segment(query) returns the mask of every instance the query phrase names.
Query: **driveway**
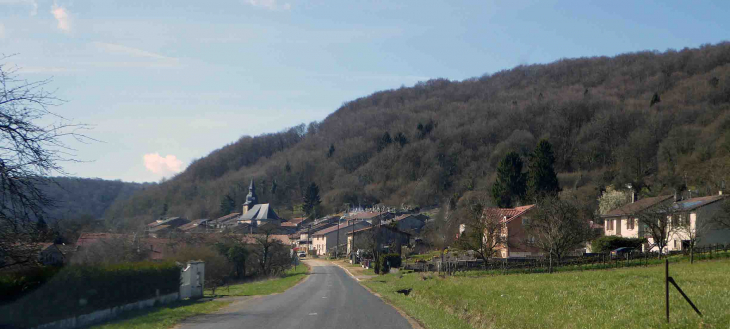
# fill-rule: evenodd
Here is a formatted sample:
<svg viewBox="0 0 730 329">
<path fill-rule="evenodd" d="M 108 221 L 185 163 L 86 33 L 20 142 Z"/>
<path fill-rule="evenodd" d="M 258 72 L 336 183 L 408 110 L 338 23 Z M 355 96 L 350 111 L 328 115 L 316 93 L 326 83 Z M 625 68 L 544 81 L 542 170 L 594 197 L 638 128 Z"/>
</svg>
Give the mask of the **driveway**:
<svg viewBox="0 0 730 329">
<path fill-rule="evenodd" d="M 227 328 L 256 328 L 285 329 L 291 328 L 310 329 L 343 328 L 396 328 L 401 329 L 412 328 L 408 321 L 404 318 L 392 307 L 388 305 L 361 286 L 341 268 L 325 261 L 310 260 L 306 262 L 312 267 L 312 272 L 304 281 L 283 293 L 258 297 L 244 298 L 224 308 L 221 312 L 192 318 L 183 322 L 180 327 L 184 329 Z"/>
</svg>

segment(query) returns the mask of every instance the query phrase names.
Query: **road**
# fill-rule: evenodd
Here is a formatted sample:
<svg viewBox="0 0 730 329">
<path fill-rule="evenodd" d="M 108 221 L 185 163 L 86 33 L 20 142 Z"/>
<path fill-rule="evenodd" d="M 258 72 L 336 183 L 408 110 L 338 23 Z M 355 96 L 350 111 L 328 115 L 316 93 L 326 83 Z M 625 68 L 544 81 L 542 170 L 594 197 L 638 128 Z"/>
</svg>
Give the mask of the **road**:
<svg viewBox="0 0 730 329">
<path fill-rule="evenodd" d="M 235 302 L 219 313 L 201 316 L 186 320 L 179 328 L 183 329 L 232 328 L 307 329 L 348 328 L 396 328 L 401 329 L 412 328 L 408 321 L 393 308 L 369 292 L 341 268 L 328 262 L 312 260 L 307 262 L 312 266 L 311 274 L 301 283 L 280 294 L 257 297 L 242 301 Z"/>
</svg>

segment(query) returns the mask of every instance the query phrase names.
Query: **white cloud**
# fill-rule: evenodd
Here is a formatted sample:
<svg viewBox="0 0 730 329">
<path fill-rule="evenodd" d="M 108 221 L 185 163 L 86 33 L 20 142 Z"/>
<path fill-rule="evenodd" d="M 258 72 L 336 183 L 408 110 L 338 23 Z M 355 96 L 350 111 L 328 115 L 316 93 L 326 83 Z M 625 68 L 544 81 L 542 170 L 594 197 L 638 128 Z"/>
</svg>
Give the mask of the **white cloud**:
<svg viewBox="0 0 730 329">
<path fill-rule="evenodd" d="M 67 33 L 71 31 L 71 18 L 66 8 L 57 5 L 55 1 L 54 1 L 51 12 L 58 22 L 57 27 L 63 32 Z"/>
<path fill-rule="evenodd" d="M 178 173 L 182 171 L 182 162 L 174 155 L 168 155 L 164 157 L 160 156 L 159 153 L 150 153 L 143 156 L 143 161 L 146 169 L 153 173 L 161 175 L 165 175 L 174 174 Z"/>
<path fill-rule="evenodd" d="M 126 55 L 134 57 L 150 58 L 154 59 L 165 60 L 178 60 L 175 58 L 169 57 L 154 53 L 135 48 L 125 46 L 116 44 L 97 42 L 92 43 L 95 45 L 97 49 L 104 51 L 108 53 Z"/>
<path fill-rule="evenodd" d="M 0 39 L 6 38 L 5 37 L 5 28 L 3 24 L 1 22 L 0 25 Z"/>
<path fill-rule="evenodd" d="M 292 6 L 288 3 L 281 4 L 281 5 L 277 3 L 277 0 L 246 0 L 245 2 L 252 6 L 265 8 L 271 10 L 290 10 Z"/>
</svg>

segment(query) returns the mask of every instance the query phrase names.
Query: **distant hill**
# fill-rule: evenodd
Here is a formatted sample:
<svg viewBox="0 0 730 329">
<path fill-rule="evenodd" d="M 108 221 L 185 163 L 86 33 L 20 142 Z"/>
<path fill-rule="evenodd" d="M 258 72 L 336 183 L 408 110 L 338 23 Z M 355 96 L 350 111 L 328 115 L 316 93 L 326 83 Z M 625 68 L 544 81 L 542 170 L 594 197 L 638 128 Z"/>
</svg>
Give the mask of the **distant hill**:
<svg viewBox="0 0 730 329">
<path fill-rule="evenodd" d="M 564 59 L 549 64 L 527 65 L 462 81 L 436 79 L 397 89 L 378 92 L 346 103 L 322 121 L 276 133 L 242 138 L 192 163 L 184 172 L 161 184 L 149 187 L 127 199 L 116 201 L 104 217 L 132 227 L 164 213 L 196 218 L 216 217 L 242 204 L 248 179 L 256 178 L 261 202 L 272 202 L 283 217 L 302 200 L 303 191 L 311 181 L 320 186 L 324 208 L 334 210 L 346 203 L 365 205 L 380 202 L 392 205 L 406 203 L 415 206 L 433 205 L 475 189 L 488 189 L 493 182 L 496 164 L 508 151 L 515 150 L 525 157 L 542 137 L 552 142 L 555 151 L 560 182 L 564 189 L 576 188 L 586 200 L 594 200 L 603 185 L 632 183 L 646 194 L 654 194 L 684 184 L 700 193 L 712 193 L 728 178 L 730 157 L 730 42 L 693 49 L 637 52 L 610 57 Z"/>
<path fill-rule="evenodd" d="M 109 207 L 115 202 L 123 202 L 134 193 L 152 185 L 148 183 L 144 184 L 124 182 L 117 180 L 113 181 L 100 179 L 65 177 L 52 177 L 54 184 L 44 185 L 43 190 L 48 197 L 54 201 L 54 205 L 45 209 L 51 222 L 58 219 L 77 219 L 84 216 L 100 220 Z"/>
</svg>

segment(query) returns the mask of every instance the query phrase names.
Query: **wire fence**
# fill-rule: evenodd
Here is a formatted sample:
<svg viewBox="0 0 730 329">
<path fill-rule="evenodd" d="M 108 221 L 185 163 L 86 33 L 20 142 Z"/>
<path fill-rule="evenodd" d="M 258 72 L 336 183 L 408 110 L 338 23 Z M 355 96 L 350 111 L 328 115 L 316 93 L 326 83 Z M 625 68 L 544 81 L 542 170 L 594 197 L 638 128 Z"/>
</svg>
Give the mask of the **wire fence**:
<svg viewBox="0 0 730 329">
<path fill-rule="evenodd" d="M 559 260 L 546 257 L 524 258 L 511 258 L 507 259 L 493 258 L 487 261 L 479 260 L 451 260 L 442 262 L 438 260 L 427 262 L 406 263 L 402 268 L 418 272 L 432 272 L 436 271 L 450 275 L 499 274 L 522 273 L 542 273 L 568 271 L 575 271 L 642 266 L 661 264 L 663 261 L 656 252 L 631 252 L 623 254 L 614 255 L 607 253 L 586 254 L 578 257 L 565 257 Z M 698 260 L 719 257 L 730 257 L 730 244 L 714 244 L 707 246 L 694 248 L 694 258 Z M 689 250 L 669 252 L 669 256 L 684 255 L 689 255 Z M 678 261 L 685 257 L 670 257 L 670 262 Z"/>
</svg>

